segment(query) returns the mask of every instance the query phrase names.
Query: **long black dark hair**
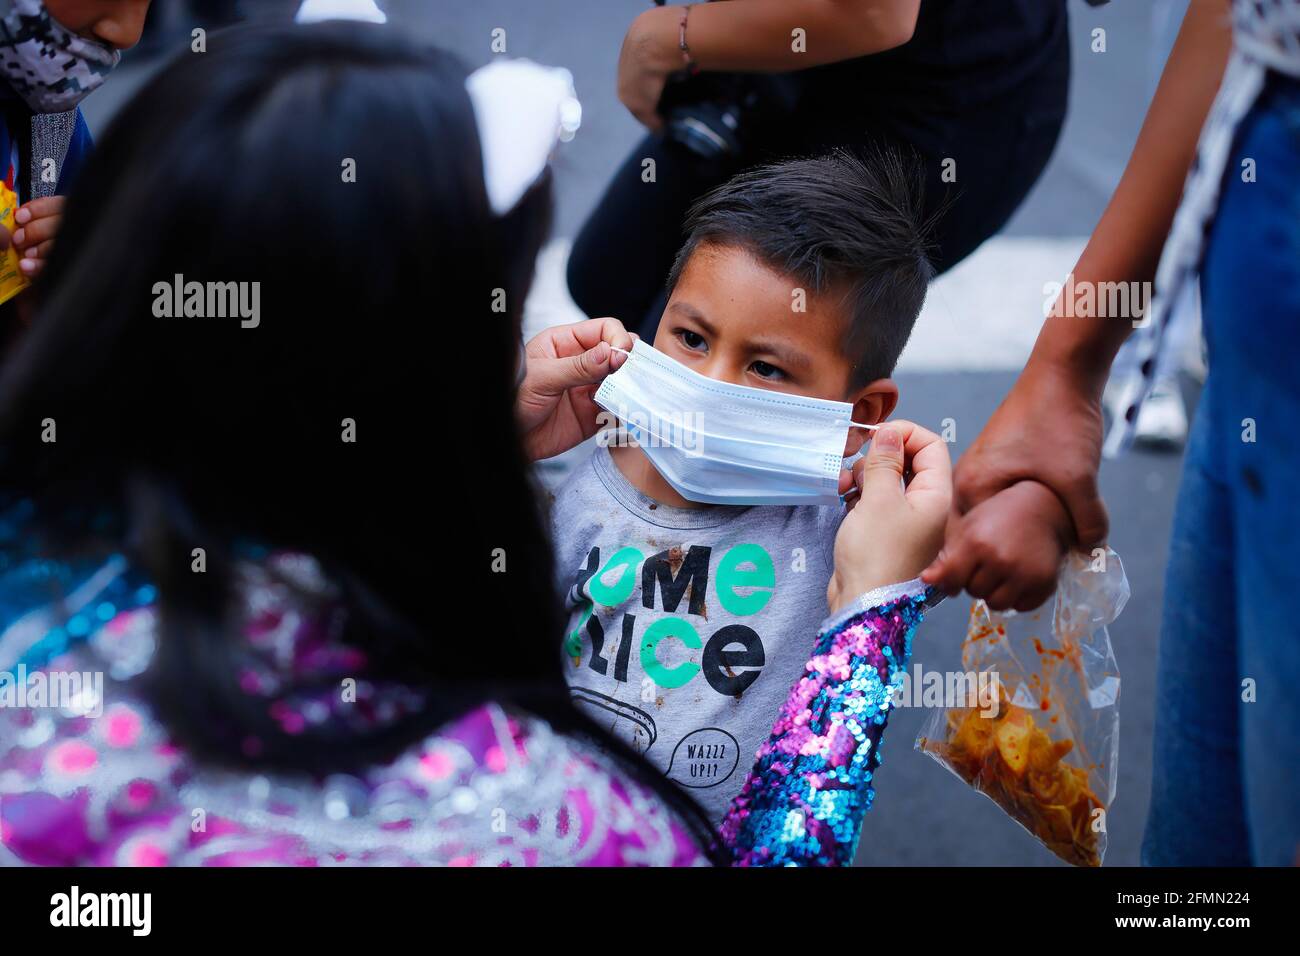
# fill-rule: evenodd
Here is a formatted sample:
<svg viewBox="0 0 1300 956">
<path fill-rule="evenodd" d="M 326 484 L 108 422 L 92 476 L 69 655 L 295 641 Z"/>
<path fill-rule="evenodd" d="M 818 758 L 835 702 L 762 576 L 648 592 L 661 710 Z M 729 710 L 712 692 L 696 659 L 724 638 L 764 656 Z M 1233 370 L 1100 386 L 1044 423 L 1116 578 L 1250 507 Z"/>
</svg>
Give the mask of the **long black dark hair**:
<svg viewBox="0 0 1300 956">
<path fill-rule="evenodd" d="M 351 23 L 236 30 L 211 37 L 208 53 L 185 55 L 155 78 L 117 117 L 77 185 L 41 285 L 42 307 L 33 326 L 0 372 L 0 487 L 36 501 L 39 530 L 75 547 L 95 528 L 138 562 L 159 588 L 159 646 L 148 676 L 152 701 L 171 732 L 203 759 L 280 770 L 344 772 L 387 760 L 472 706 L 491 699 L 540 716 L 562 733 L 587 735 L 675 808 L 705 846 L 709 830 L 697 805 L 572 707 L 562 676 L 560 615 L 549 548 L 512 415 L 521 310 L 550 217 L 550 182 L 543 182 L 504 220 L 490 213 L 464 65 L 446 53 L 402 40 L 392 29 Z M 345 639 L 366 652 L 369 677 L 430 689 L 431 707 L 369 734 L 286 733 L 238 684 L 236 557 L 245 541 L 312 554 L 342 591 L 348 612 Z M 177 283 L 260 283 L 257 325 L 248 317 L 167 317 L 170 290 Z M 207 572 L 193 571 L 195 548 L 205 549 Z M 56 442 L 40 440 L 52 421 Z"/>
</svg>

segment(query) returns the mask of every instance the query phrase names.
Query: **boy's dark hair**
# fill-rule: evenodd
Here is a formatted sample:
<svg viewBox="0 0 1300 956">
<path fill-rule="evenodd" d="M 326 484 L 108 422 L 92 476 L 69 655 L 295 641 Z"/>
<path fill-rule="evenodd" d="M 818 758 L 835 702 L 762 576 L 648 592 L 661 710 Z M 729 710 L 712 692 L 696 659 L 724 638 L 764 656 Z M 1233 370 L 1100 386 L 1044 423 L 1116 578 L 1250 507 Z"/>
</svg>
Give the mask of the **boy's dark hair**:
<svg viewBox="0 0 1300 956">
<path fill-rule="evenodd" d="M 675 260 L 668 281 L 670 294 L 692 254 L 704 243 L 745 248 L 770 268 L 796 278 L 811 296 L 846 289 L 845 305 L 851 315 L 845 346 L 855 362 L 853 380 L 856 387 L 891 374 L 921 309 L 934 269 L 927 256 L 929 224 L 922 218 L 923 184 L 918 163 L 881 148 L 862 159 L 842 150 L 814 158 L 791 159 L 744 171 L 698 200 L 688 213 L 684 228 L 688 235 Z"/>
</svg>

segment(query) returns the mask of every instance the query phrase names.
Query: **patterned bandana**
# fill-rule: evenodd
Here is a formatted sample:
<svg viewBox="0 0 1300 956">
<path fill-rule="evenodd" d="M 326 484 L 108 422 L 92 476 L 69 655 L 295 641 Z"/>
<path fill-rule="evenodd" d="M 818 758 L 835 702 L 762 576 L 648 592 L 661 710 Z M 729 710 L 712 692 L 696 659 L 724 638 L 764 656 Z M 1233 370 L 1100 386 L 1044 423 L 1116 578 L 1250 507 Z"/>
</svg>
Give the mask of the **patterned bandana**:
<svg viewBox="0 0 1300 956">
<path fill-rule="evenodd" d="M 73 33 L 50 16 L 42 0 L 0 0 L 0 75 L 35 113 L 57 113 L 72 110 L 88 95 L 101 85 L 108 74 L 120 61 L 120 53 L 106 44 Z"/>
</svg>

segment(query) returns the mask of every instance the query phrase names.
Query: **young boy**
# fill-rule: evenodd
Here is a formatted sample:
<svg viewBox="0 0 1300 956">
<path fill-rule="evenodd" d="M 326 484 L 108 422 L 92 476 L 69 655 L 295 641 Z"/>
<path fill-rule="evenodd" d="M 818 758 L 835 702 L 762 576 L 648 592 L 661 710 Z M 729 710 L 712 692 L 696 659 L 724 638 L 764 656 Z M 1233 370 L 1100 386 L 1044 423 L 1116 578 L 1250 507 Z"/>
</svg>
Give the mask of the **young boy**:
<svg viewBox="0 0 1300 956">
<path fill-rule="evenodd" d="M 605 441 L 558 491 L 552 514 L 559 569 L 567 588 L 569 681 L 574 700 L 693 794 L 715 818 L 721 818 L 809 654 L 810 642 L 826 612 L 833 540 L 843 513 L 842 507 L 701 505 L 684 498 L 660 475 L 640 448 Z M 739 385 L 851 403 L 855 423 L 877 424 L 893 413 L 899 392 L 889 377 L 922 305 L 931 273 L 912 173 L 900 159 L 883 154 L 867 165 L 843 153 L 820 158 L 788 161 L 743 173 L 698 202 L 685 223 L 688 236 L 668 279 L 670 295 L 653 344 L 657 350 L 708 378 Z M 862 429 L 850 429 L 844 455 L 856 454 L 866 437 Z"/>
</svg>

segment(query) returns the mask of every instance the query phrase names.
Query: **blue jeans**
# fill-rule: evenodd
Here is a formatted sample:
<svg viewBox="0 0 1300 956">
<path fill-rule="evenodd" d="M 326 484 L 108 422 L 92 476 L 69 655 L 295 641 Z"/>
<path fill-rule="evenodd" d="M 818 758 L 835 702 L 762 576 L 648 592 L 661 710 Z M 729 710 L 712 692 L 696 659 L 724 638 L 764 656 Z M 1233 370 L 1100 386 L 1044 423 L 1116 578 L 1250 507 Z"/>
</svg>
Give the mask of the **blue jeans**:
<svg viewBox="0 0 1300 956">
<path fill-rule="evenodd" d="M 1300 82 L 1274 77 L 1238 133 L 1202 269 L 1203 315 L 1211 371 L 1190 434 L 1171 542 L 1159 649 L 1152 798 L 1142 849 L 1144 865 L 1292 865 L 1300 858 L 1300 578 L 1297 548 L 1300 544 L 1300 360 Z M 1256 182 L 1242 182 L 1242 160 L 1255 160 Z"/>
</svg>

